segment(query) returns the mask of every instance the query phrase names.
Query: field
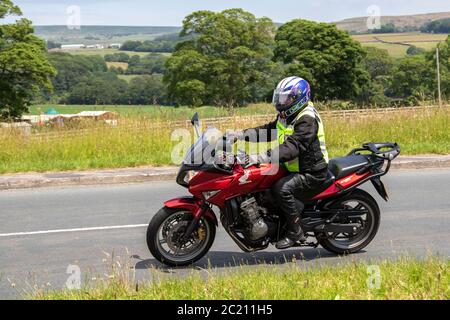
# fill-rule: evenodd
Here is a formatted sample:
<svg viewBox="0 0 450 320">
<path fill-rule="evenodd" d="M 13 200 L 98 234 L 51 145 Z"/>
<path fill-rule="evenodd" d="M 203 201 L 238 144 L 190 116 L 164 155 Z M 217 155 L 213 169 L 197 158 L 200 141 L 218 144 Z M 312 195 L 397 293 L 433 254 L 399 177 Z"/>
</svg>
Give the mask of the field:
<svg viewBox="0 0 450 320">
<path fill-rule="evenodd" d="M 446 300 L 450 298 L 449 286 L 450 276 L 448 259 L 444 259 L 428 257 L 425 261 L 403 258 L 394 262 L 384 261 L 380 262 L 343 264 L 336 267 L 325 267 L 317 269 L 304 269 L 291 262 L 281 270 L 276 267 L 251 267 L 241 266 L 238 270 L 219 275 L 210 271 L 205 279 L 194 273 L 184 279 L 180 279 L 158 276 L 158 270 L 149 270 L 157 280 L 153 282 L 142 282 L 137 285 L 133 275 L 114 268 L 108 279 L 101 279 L 90 283 L 80 290 L 44 292 L 37 292 L 31 297 L 35 299 L 99 299 L 103 300 L 120 299 L 169 300 L 203 300 L 208 299 L 241 300 L 277 299 L 290 300 L 308 300 L 312 299 L 341 300 L 353 299 L 424 300 L 435 299 Z M 375 276 L 378 271 L 379 277 Z"/>
<path fill-rule="evenodd" d="M 112 126 L 96 122 L 84 122 L 75 126 L 57 127 L 39 127 L 35 133 L 27 135 L 16 129 L 4 129 L 0 131 L 0 174 L 36 171 L 40 172 L 51 171 L 130 167 L 146 165 L 159 166 L 172 165 L 172 150 L 180 141 L 171 139 L 172 131 L 178 127 L 191 128 L 173 121 L 177 119 L 187 120 L 196 111 L 200 112 L 202 118 L 228 111 L 221 111 L 206 107 L 195 110 L 186 108 L 181 110 L 168 108 L 161 112 L 156 109 L 143 108 L 144 116 L 121 117 L 117 126 Z M 450 154 L 450 113 L 446 107 L 444 110 L 406 111 L 389 114 L 376 114 L 364 116 L 334 117 L 324 117 L 327 145 L 331 157 L 346 155 L 352 148 L 359 147 L 362 143 L 373 141 L 377 142 L 392 141 L 398 142 L 402 148 L 402 154 Z M 265 108 L 268 115 L 271 111 L 269 104 L 240 109 L 239 116 L 218 125 L 220 130 L 254 127 L 268 120 L 250 116 Z M 78 110 L 65 110 L 72 113 Z M 180 152 L 185 153 L 184 147 Z"/>
<path fill-rule="evenodd" d="M 156 37 L 173 33 L 178 33 L 181 28 L 168 26 L 163 27 L 157 26 L 137 27 L 139 26 L 89 26 L 83 25 L 79 30 L 75 29 L 72 30 L 64 25 L 58 26 L 35 26 L 35 31 L 38 36 L 47 40 L 52 40 L 64 44 L 72 44 L 76 43 L 91 44 L 101 44 L 122 43 L 129 40 L 152 40 Z"/>
<path fill-rule="evenodd" d="M 97 55 L 104 56 L 108 54 L 112 54 L 122 52 L 127 54 L 130 56 L 136 55 L 141 56 L 141 57 L 150 54 L 147 52 L 141 52 L 125 51 L 121 51 L 117 49 L 112 49 L 108 48 L 106 49 L 63 49 L 65 50 L 59 49 L 53 49 L 49 51 L 52 52 L 62 52 L 69 53 L 73 55 L 82 55 L 93 56 Z"/>
<path fill-rule="evenodd" d="M 106 62 L 108 68 L 113 68 L 111 67 L 118 68 L 122 68 L 120 69 L 124 70 L 128 69 L 128 63 L 124 62 Z"/>
<path fill-rule="evenodd" d="M 353 35 L 352 38 L 360 42 L 364 46 L 370 46 L 388 50 L 391 55 L 396 58 L 400 58 L 406 55 L 406 51 L 410 46 L 414 46 L 428 50 L 434 49 L 438 43 L 446 40 L 448 35 L 446 34 L 431 34 L 416 32 L 410 33 L 401 33 L 379 34 L 373 34 Z"/>
</svg>

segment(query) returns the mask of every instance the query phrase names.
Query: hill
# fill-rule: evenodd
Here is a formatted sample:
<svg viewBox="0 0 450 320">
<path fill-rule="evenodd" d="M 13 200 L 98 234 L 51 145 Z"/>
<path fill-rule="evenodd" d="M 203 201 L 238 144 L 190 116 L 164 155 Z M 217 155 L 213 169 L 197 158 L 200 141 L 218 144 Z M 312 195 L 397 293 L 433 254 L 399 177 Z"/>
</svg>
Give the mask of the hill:
<svg viewBox="0 0 450 320">
<path fill-rule="evenodd" d="M 91 26 L 82 26 L 78 31 L 77 29 L 71 30 L 66 27 L 68 26 L 59 25 L 55 26 L 35 26 L 35 33 L 40 37 L 46 40 L 51 40 L 63 44 L 72 44 L 76 43 L 91 44 L 100 44 L 116 42 L 121 43 L 128 40 L 151 40 L 158 36 L 179 32 L 182 28 L 174 26 Z"/>
<path fill-rule="evenodd" d="M 381 16 L 381 25 L 392 23 L 398 28 L 412 27 L 418 29 L 426 23 L 437 20 L 446 18 L 450 18 L 450 12 L 441 12 L 437 13 L 433 13 L 413 15 L 391 16 Z M 357 17 L 335 22 L 338 28 L 348 31 L 352 33 L 364 33 L 368 32 L 367 23 L 368 17 Z"/>
</svg>

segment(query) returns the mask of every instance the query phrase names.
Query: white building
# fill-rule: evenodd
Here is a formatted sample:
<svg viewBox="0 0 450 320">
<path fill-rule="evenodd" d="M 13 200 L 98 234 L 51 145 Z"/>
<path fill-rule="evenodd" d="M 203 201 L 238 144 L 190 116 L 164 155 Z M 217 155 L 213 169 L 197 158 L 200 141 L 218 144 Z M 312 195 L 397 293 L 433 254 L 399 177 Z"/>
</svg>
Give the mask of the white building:
<svg viewBox="0 0 450 320">
<path fill-rule="evenodd" d="M 67 45 L 62 45 L 61 48 L 63 50 L 73 50 L 86 48 L 87 47 L 83 44 L 71 44 Z"/>
<path fill-rule="evenodd" d="M 104 49 L 104 45 L 100 44 L 95 44 L 93 45 L 87 45 L 86 48 L 89 49 Z"/>
<path fill-rule="evenodd" d="M 123 44 L 116 43 L 112 43 L 114 44 L 110 44 L 109 47 L 109 48 L 120 49 L 122 45 Z"/>
</svg>

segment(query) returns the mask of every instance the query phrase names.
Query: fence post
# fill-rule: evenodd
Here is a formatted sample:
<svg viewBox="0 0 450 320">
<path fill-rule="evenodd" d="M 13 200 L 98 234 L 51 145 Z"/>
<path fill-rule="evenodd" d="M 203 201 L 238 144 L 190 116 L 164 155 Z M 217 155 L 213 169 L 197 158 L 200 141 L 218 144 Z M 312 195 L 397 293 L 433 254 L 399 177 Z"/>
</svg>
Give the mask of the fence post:
<svg viewBox="0 0 450 320">
<path fill-rule="evenodd" d="M 437 72 L 438 92 L 438 95 L 439 107 L 442 107 L 442 103 L 441 88 L 440 68 L 439 53 L 439 47 L 437 47 L 436 50 L 436 54 Z"/>
</svg>

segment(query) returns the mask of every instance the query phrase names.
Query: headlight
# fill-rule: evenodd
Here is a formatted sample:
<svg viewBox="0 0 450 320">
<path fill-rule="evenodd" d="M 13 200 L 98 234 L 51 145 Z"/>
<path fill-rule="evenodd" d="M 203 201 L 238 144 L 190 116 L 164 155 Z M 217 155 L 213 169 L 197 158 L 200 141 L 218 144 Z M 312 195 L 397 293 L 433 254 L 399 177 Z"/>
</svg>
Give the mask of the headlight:
<svg viewBox="0 0 450 320">
<path fill-rule="evenodd" d="M 186 184 L 190 184 L 189 183 L 191 180 L 198 172 L 196 171 L 190 170 L 192 171 L 188 171 L 185 176 L 183 180 Z"/>
<path fill-rule="evenodd" d="M 206 200 L 207 200 L 212 197 L 219 193 L 221 191 L 219 190 L 213 190 L 215 191 L 211 191 L 203 192 L 202 194 L 205 199 Z"/>
</svg>

